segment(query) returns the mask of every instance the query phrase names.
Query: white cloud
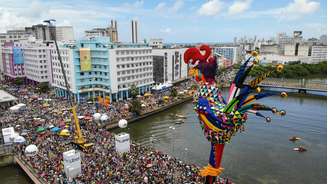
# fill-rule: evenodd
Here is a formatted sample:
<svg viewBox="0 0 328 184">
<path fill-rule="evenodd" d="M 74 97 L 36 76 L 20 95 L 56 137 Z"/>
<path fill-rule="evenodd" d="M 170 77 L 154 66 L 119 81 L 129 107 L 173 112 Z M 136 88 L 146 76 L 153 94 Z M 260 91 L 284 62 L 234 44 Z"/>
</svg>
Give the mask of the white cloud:
<svg viewBox="0 0 328 184">
<path fill-rule="evenodd" d="M 238 14 L 240 16 L 234 15 L 236 16 L 231 18 L 249 18 L 268 17 L 272 17 L 277 19 L 280 21 L 287 21 L 294 20 L 298 19 L 315 12 L 320 9 L 320 3 L 315 1 L 307 0 L 293 0 L 292 2 L 288 4 L 284 7 L 270 9 L 255 11 L 251 11 L 246 13 L 242 13 Z"/>
<path fill-rule="evenodd" d="M 172 9 L 175 13 L 176 12 L 182 8 L 184 4 L 184 1 L 182 0 L 176 0 L 174 4 L 173 5 Z"/>
<path fill-rule="evenodd" d="M 168 27 L 166 28 L 164 28 L 160 30 L 160 32 L 165 33 L 171 33 L 172 31 L 172 29 Z"/>
<path fill-rule="evenodd" d="M 320 5 L 320 3 L 318 2 L 306 0 L 294 0 L 293 2 L 287 5 L 287 7 L 277 9 L 276 13 L 277 15 L 282 17 L 283 18 L 297 18 L 304 15 L 312 13 L 319 9 Z"/>
<path fill-rule="evenodd" d="M 248 9 L 249 9 L 250 6 L 252 2 L 252 0 L 238 0 L 236 1 L 229 7 L 228 12 L 229 15 L 239 14 L 244 12 Z"/>
<path fill-rule="evenodd" d="M 155 7 L 155 11 L 164 11 L 166 7 L 166 3 L 162 2 L 161 2 Z"/>
<path fill-rule="evenodd" d="M 168 13 L 166 12 L 174 13 L 178 12 L 183 6 L 184 5 L 184 1 L 182 0 L 176 0 L 173 5 L 169 5 L 164 2 L 160 2 L 159 5 L 158 3 L 154 10 L 158 12 L 163 12 Z"/>
<path fill-rule="evenodd" d="M 201 15 L 208 16 L 212 16 L 216 15 L 220 12 L 222 4 L 219 0 L 211 0 L 203 4 L 202 5 L 198 11 L 198 14 Z"/>
</svg>

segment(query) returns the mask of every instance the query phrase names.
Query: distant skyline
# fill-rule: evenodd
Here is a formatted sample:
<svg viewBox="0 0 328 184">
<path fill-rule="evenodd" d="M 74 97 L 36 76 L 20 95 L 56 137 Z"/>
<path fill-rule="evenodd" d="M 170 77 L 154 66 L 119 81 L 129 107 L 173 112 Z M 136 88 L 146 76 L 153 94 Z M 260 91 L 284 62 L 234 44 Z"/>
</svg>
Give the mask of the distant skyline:
<svg viewBox="0 0 328 184">
<path fill-rule="evenodd" d="M 121 1 L 99 0 L 90 1 L 82 0 L 72 0 L 68 1 L 64 0 L 14 0 L 0 0 L 0 32 L 4 32 L 7 30 L 21 28 L 35 24 L 42 23 L 43 20 L 52 18 L 57 20 L 57 25 L 69 25 L 73 26 L 76 39 L 82 38 L 85 30 L 97 27 L 107 27 L 110 23 L 111 18 L 117 20 L 119 37 L 119 41 L 127 42 L 131 42 L 131 27 L 130 23 L 132 19 L 138 20 L 139 40 L 154 38 L 163 38 L 165 42 L 178 42 L 182 43 L 201 42 L 232 42 L 235 36 L 239 38 L 244 36 L 251 37 L 264 38 L 268 39 L 275 36 L 279 32 L 285 32 L 290 36 L 294 30 L 302 30 L 304 38 L 317 37 L 326 33 L 327 25 L 327 0 L 276 0 L 272 1 L 250 0 L 168 0 L 164 1 L 158 0 L 137 0 Z"/>
</svg>

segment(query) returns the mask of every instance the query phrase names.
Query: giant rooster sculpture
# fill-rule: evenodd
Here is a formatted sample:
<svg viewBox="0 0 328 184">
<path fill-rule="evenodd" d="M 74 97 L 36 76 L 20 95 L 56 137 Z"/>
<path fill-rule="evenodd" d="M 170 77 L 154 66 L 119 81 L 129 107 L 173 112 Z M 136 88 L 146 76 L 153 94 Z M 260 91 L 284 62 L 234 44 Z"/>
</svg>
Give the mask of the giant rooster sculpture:
<svg viewBox="0 0 328 184">
<path fill-rule="evenodd" d="M 281 72 L 283 68 L 283 65 L 277 65 L 274 70 L 265 73 L 254 79 L 247 84 L 244 84 L 246 78 L 254 65 L 258 64 L 259 60 L 257 51 L 253 51 L 249 53 L 246 59 L 242 64 L 233 81 L 231 84 L 227 100 L 224 99 L 215 80 L 216 73 L 218 68 L 217 57 L 212 55 L 211 48 L 207 45 L 202 45 L 198 48 L 194 47 L 186 50 L 184 54 L 184 60 L 190 67 L 190 72 L 195 80 L 198 84 L 198 91 L 195 93 L 193 102 L 194 104 L 194 109 L 199 117 L 201 128 L 203 129 L 205 137 L 211 142 L 211 148 L 209 160 L 209 164 L 207 166 L 200 170 L 200 175 L 205 177 L 205 183 L 213 183 L 223 170 L 220 166 L 225 143 L 229 142 L 232 136 L 238 132 L 243 130 L 243 126 L 247 119 L 248 113 L 251 113 L 263 118 L 269 123 L 272 119 L 263 115 L 260 111 L 270 111 L 275 114 L 284 115 L 287 113 L 283 110 L 279 111 L 274 107 L 269 107 L 259 103 L 255 103 L 254 101 L 277 93 L 263 93 L 257 85 L 273 72 Z M 287 94 L 283 92 L 280 96 L 286 96 Z"/>
</svg>

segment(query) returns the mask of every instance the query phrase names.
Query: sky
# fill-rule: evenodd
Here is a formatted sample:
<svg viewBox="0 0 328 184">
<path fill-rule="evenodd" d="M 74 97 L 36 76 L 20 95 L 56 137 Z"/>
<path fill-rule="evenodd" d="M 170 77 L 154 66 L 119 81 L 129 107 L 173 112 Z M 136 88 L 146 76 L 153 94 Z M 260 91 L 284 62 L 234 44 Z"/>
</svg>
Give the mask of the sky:
<svg viewBox="0 0 328 184">
<path fill-rule="evenodd" d="M 128 42 L 131 40 L 131 19 L 138 20 L 139 34 L 139 40 L 154 38 L 162 38 L 166 42 L 170 43 L 175 42 L 183 43 L 206 42 L 232 42 L 235 37 L 243 37 L 243 36 L 269 39 L 276 36 L 277 32 L 285 32 L 290 35 L 295 30 L 302 30 L 305 38 L 316 37 L 326 33 L 327 25 L 327 0 L 164 0 L 89 0 L 0 0 L 0 32 L 5 32 L 6 30 L 20 28 L 34 24 L 42 23 L 43 20 L 51 18 L 57 20 L 57 25 L 71 25 L 74 29 L 75 38 L 79 39 L 83 37 L 84 31 L 96 27 L 107 27 L 110 23 L 111 18 L 117 20 L 119 41 Z"/>
</svg>

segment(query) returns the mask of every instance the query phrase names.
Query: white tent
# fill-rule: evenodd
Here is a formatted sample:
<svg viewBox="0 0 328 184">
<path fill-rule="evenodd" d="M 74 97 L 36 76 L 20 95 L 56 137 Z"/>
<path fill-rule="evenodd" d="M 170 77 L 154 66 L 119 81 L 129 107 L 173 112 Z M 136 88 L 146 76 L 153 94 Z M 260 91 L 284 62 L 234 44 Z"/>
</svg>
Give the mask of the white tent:
<svg viewBox="0 0 328 184">
<path fill-rule="evenodd" d="M 25 155 L 28 156 L 35 156 L 37 154 L 38 150 L 37 146 L 33 144 L 30 145 L 25 148 Z"/>
<path fill-rule="evenodd" d="M 26 142 L 25 138 L 21 136 L 17 136 L 16 138 L 15 136 L 14 143 L 22 143 Z"/>
<path fill-rule="evenodd" d="M 101 114 L 99 113 L 95 113 L 93 116 L 93 117 L 95 120 L 99 120 L 101 116 Z"/>
<path fill-rule="evenodd" d="M 118 122 L 118 126 L 121 128 L 126 128 L 128 123 L 127 121 L 128 120 L 122 119 Z"/>
<path fill-rule="evenodd" d="M 109 118 L 107 114 L 102 114 L 100 118 L 101 121 L 107 121 Z"/>
</svg>

